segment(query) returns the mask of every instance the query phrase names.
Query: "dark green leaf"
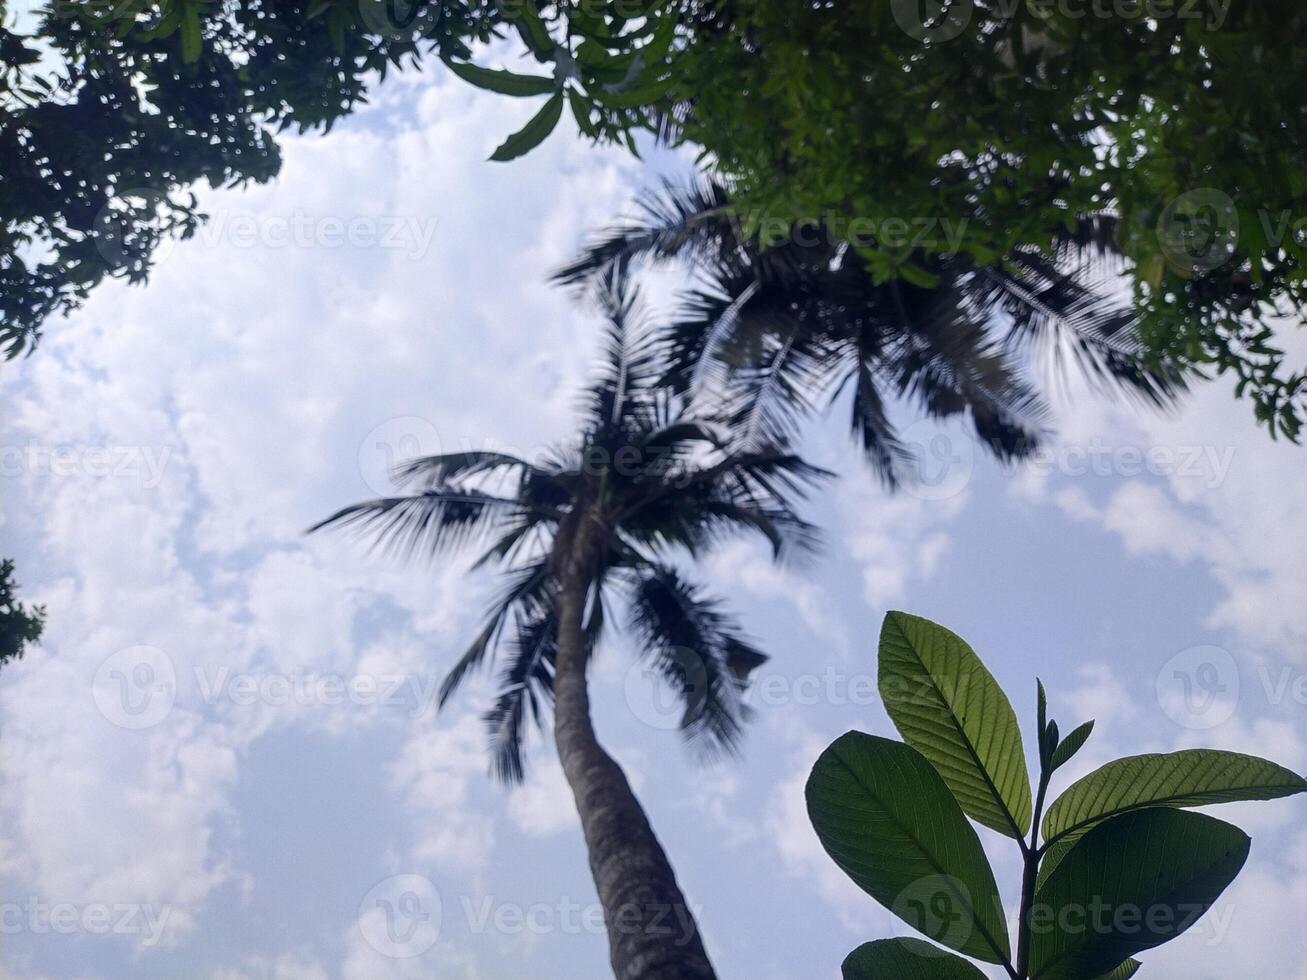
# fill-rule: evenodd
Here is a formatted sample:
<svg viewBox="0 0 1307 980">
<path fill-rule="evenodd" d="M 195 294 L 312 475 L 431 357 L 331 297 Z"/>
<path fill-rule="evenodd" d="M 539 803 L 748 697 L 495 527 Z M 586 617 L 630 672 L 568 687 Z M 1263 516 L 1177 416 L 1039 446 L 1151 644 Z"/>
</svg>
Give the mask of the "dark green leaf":
<svg viewBox="0 0 1307 980">
<path fill-rule="evenodd" d="M 1095 980 L 1129 980 L 1138 972 L 1142 965 L 1138 960 L 1130 959 L 1113 971 L 1098 978 Z"/>
<path fill-rule="evenodd" d="M 952 632 L 925 619 L 893 611 L 886 616 L 880 637 L 879 688 L 888 713 L 905 740 L 921 752 L 938 770 L 968 816 L 993 829 L 1019 840 L 1030 826 L 1032 807 L 1027 770 L 1016 715 L 1003 691 L 969 646 Z"/>
<path fill-rule="evenodd" d="M 542 142 L 555 128 L 561 116 L 564 98 L 562 91 L 555 93 L 535 116 L 520 130 L 508 138 L 489 158 L 493 161 L 503 162 L 514 159 L 528 152 Z"/>
<path fill-rule="evenodd" d="M 1076 838 L 1100 820 L 1141 807 L 1189 807 L 1248 800 L 1270 800 L 1307 791 L 1307 782 L 1291 771 L 1266 760 L 1242 754 L 1215 750 L 1186 750 L 1173 753 L 1140 755 L 1113 761 L 1075 782 L 1049 809 L 1041 827 L 1045 842 Z"/>
<path fill-rule="evenodd" d="M 1009 945 L 1001 903 L 992 872 L 976 834 L 937 771 L 917 750 L 898 742 L 851 731 L 834 742 L 819 758 L 805 786 L 809 815 L 823 845 L 838 865 L 860 886 L 884 906 L 943 945 L 988 962 L 1001 963 L 1009 958 Z"/>
<path fill-rule="evenodd" d="M 490 69 L 483 68 L 470 63 L 447 60 L 445 63 L 454 74 L 477 87 L 501 94 L 518 97 L 538 96 L 555 92 L 557 84 L 554 78 L 547 76 L 524 75 L 504 70 Z"/>
<path fill-rule="evenodd" d="M 866 943 L 848 955 L 842 966 L 842 980 L 984 980 L 984 973 L 967 961 L 921 940 L 898 938 Z"/>
<path fill-rule="evenodd" d="M 1093 730 L 1095 722 L 1091 720 L 1075 729 L 1057 746 L 1052 755 L 1050 769 L 1055 770 L 1059 768 L 1072 758 L 1083 745 Z"/>
<path fill-rule="evenodd" d="M 1076 843 L 1037 891 L 1032 911 L 1031 972 L 1032 980 L 1076 980 L 1110 974 L 1134 954 L 1168 942 L 1191 927 L 1232 881 L 1246 861 L 1250 840 L 1240 829 L 1205 815 L 1164 808 L 1141 809 L 1101 823 Z"/>
</svg>

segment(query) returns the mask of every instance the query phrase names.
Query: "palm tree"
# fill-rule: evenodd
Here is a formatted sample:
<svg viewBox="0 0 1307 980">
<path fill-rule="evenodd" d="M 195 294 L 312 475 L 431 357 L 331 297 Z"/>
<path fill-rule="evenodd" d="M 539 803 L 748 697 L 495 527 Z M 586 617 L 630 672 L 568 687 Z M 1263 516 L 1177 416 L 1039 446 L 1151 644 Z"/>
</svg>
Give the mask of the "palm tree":
<svg viewBox="0 0 1307 980">
<path fill-rule="evenodd" d="M 986 267 L 963 255 L 911 250 L 906 264 L 912 277 L 881 278 L 871 260 L 879 247 L 869 236 L 850 243 L 824 224 L 796 225 L 785 239 L 766 246 L 741 221 L 725 187 L 705 181 L 686 187 L 667 186 L 644 197 L 639 217 L 611 229 L 554 278 L 564 284 L 582 284 L 639 261 L 686 261 L 695 276 L 682 317 L 673 325 L 672 383 L 683 391 L 715 381 L 728 398 L 728 414 L 743 441 L 788 438 L 800 418 L 851 389 L 851 430 L 874 470 L 891 489 L 912 475 L 916 462 L 889 417 L 888 402 L 903 398 L 934 419 L 967 414 L 982 444 L 1005 462 L 1036 450 L 1047 433 L 1048 408 L 1028 371 L 1039 353 L 1058 367 L 1067 351 L 1103 390 L 1122 392 L 1155 406 L 1167 406 L 1184 390 L 1186 378 L 1172 363 L 1142 363 L 1134 312 L 1111 283 L 1117 222 L 1111 215 L 1090 216 L 1054 233 L 1054 255 L 1025 247 Z"/>
<path fill-rule="evenodd" d="M 706 750 L 734 750 L 748 709 L 740 698 L 749 673 L 765 660 L 729 616 L 673 563 L 678 555 L 694 559 L 727 536 L 752 531 L 767 539 L 778 561 L 801 556 L 815 547 L 815 530 L 795 514 L 794 505 L 824 473 L 776 444 L 740 449 L 726 428 L 663 385 L 668 355 L 666 336 L 648 329 L 634 289 L 613 273 L 597 289 L 607 321 L 602 369 L 585 394 L 581 435 L 573 448 L 553 451 L 541 465 L 496 452 L 467 452 L 416 459 L 399 468 L 396 479 L 408 494 L 347 507 L 314 527 L 349 527 L 368 533 L 380 547 L 408 555 L 437 556 L 486 542 L 477 564 L 504 568 L 508 579 L 483 628 L 442 684 L 442 706 L 474 668 L 501 658 L 499 697 L 486 715 L 496 774 L 509 782 L 524 778 L 523 739 L 530 718 L 540 725 L 551 701 L 556 749 L 579 813 L 597 891 L 606 915 L 612 967 L 618 980 L 693 980 L 715 976 L 672 868 L 619 764 L 601 747 L 592 724 L 585 672 L 616 600 L 624 603 L 631 632 L 645 656 L 684 701 L 683 732 Z"/>
</svg>

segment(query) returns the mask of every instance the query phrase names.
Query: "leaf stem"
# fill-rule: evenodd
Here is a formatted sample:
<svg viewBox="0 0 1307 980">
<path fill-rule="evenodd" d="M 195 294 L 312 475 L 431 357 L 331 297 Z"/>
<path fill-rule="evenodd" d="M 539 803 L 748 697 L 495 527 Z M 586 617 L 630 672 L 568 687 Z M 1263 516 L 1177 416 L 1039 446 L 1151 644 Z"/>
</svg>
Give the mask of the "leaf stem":
<svg viewBox="0 0 1307 980">
<path fill-rule="evenodd" d="M 1030 921 L 1035 895 L 1039 864 L 1042 852 L 1038 842 L 1039 827 L 1041 820 L 1051 773 L 1043 759 L 1045 753 L 1041 753 L 1040 777 L 1035 803 L 1029 845 L 1021 841 L 1024 863 L 1022 893 L 1020 905 L 1015 980 L 1028 980 L 1029 958 L 1031 935 Z"/>
</svg>

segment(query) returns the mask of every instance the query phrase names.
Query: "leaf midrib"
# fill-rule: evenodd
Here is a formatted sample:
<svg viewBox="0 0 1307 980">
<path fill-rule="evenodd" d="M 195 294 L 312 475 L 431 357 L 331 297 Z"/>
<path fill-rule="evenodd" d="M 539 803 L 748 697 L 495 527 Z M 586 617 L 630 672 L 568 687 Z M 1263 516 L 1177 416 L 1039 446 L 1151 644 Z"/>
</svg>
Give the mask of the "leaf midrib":
<svg viewBox="0 0 1307 980">
<path fill-rule="evenodd" d="M 950 891 L 969 911 L 979 933 L 1003 965 L 1009 964 L 1009 954 L 999 948 L 989 930 L 977 913 L 976 905 L 953 887 L 952 881 L 954 876 L 946 869 L 940 865 L 918 837 L 897 818 L 891 808 L 885 805 L 881 798 L 860 776 L 858 772 L 839 752 L 834 756 L 865 792 L 879 803 L 886 814 L 890 814 L 893 822 L 912 842 L 926 859 L 927 863 L 936 871 L 945 882 Z M 993 884 L 992 869 L 990 879 Z"/>
<path fill-rule="evenodd" d="M 1045 850 L 1078 830 L 1085 829 L 1124 813 L 1152 807 L 1183 807 L 1185 802 L 1203 795 L 1202 791 L 1195 793 L 1175 794 L 1130 804 L 1105 811 L 1071 825 L 1043 842 L 1041 849 Z M 1206 791 L 1215 792 L 1277 791 L 1284 790 L 1290 795 L 1297 792 L 1302 792 L 1302 788 L 1293 784 L 1281 783 L 1279 784 L 1259 784 L 1233 788 L 1223 791 Z M 1211 800 L 1196 802 L 1188 805 L 1198 806 L 1236 801 Z M 1255 798 L 1244 802 L 1258 802 Z"/>
<path fill-rule="evenodd" d="M 1024 845 L 1024 831 L 1019 827 L 996 786 L 951 705 L 945 697 L 934 672 L 922 659 L 909 639 L 907 646 L 913 657 L 930 679 L 932 688 L 945 708 L 947 716 L 958 734 L 980 773 L 983 780 L 1013 832 L 1013 837 Z"/>
</svg>

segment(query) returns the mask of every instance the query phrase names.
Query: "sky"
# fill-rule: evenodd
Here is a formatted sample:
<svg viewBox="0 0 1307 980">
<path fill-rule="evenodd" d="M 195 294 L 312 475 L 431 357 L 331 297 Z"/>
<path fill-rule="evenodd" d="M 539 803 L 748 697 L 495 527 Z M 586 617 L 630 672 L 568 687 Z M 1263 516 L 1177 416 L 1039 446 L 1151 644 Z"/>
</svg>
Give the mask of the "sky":
<svg viewBox="0 0 1307 980">
<path fill-rule="evenodd" d="M 490 780 L 480 721 L 494 687 L 484 676 L 438 713 L 433 688 L 472 635 L 496 583 L 456 562 L 403 566 L 342 537 L 303 535 L 304 529 L 341 506 L 386 492 L 388 466 L 411 455 L 476 447 L 530 452 L 569 436 L 599 322 L 546 277 L 651 182 L 687 166 L 676 156 L 644 165 L 622 150 L 594 148 L 564 128 L 529 156 L 505 166 L 485 157 L 534 110 L 428 72 L 391 79 L 370 107 L 326 135 L 286 139 L 283 174 L 270 186 L 200 194 L 211 221 L 191 240 L 170 245 L 146 288 L 107 283 L 70 319 L 50 323 L 36 355 L 0 369 L 0 553 L 16 558 L 24 596 L 49 607 L 45 640 L 0 675 L 0 979 L 529 980 L 606 975 L 607 951 L 571 797 L 546 738 L 533 744 L 528 783 L 510 792 Z M 592 672 L 598 733 L 629 774 L 685 888 L 721 977 L 833 979 L 845 954 L 863 941 L 908 931 L 846 879 L 823 852 L 805 817 L 802 784 L 821 749 L 848 729 L 894 734 L 874 691 L 876 633 L 887 609 L 931 617 L 968 639 L 1007 690 L 1029 738 L 1039 675 L 1063 730 L 1094 717 L 1096 733 L 1053 790 L 1118 755 L 1206 746 L 1253 752 L 1307 772 L 1307 528 L 1303 448 L 1272 442 L 1223 381 L 1205 385 L 1169 416 L 1102 401 L 1076 375 L 1051 372 L 1058 432 L 1044 457 L 1010 470 L 989 461 L 960 428 L 900 418 L 925 461 L 921 486 L 889 496 L 858 460 L 839 419 L 808 430 L 805 451 L 841 476 L 806 508 L 826 533 L 826 550 L 808 569 L 776 569 L 757 543 L 728 544 L 705 562 L 705 574 L 771 655 L 749 698 L 757 713 L 739 759 L 705 766 L 682 747 L 669 703 L 620 636 L 602 650 Z M 1257 976 L 1307 980 L 1299 914 L 1307 904 L 1307 809 L 1290 800 L 1220 809 L 1254 836 L 1250 862 L 1214 910 L 1179 941 L 1146 955 L 1144 977 L 1207 980 Z M 981 830 L 1010 911 L 1020 871 L 1012 843 Z M 664 277 L 649 287 L 654 308 L 666 309 L 674 293 Z"/>
</svg>

